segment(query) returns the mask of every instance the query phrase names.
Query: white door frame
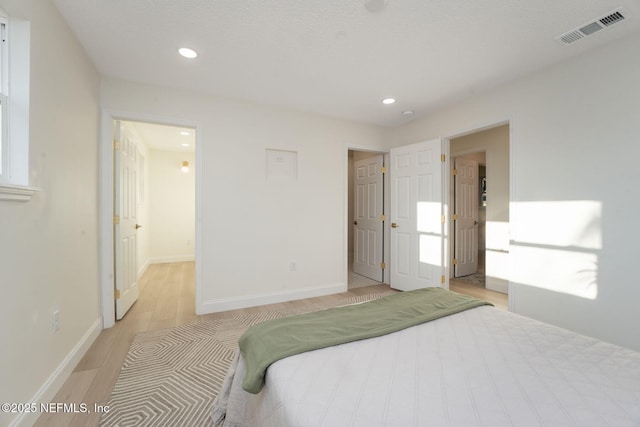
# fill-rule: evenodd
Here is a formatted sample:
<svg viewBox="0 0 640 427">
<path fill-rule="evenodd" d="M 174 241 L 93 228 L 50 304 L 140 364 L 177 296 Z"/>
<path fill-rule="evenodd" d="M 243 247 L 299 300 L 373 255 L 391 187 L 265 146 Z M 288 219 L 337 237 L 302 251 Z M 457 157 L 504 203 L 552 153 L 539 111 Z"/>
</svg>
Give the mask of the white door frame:
<svg viewBox="0 0 640 427">
<path fill-rule="evenodd" d="M 113 110 L 103 109 L 101 113 L 101 127 L 99 157 L 99 248 L 101 308 L 104 328 L 112 327 L 115 323 L 114 282 L 113 203 L 113 162 L 114 158 L 113 137 L 113 120 L 136 121 L 193 128 L 196 130 L 195 167 L 196 178 L 195 201 L 195 296 L 194 307 L 198 307 L 202 298 L 201 281 L 201 271 L 202 261 L 200 241 L 202 218 L 201 154 L 202 144 L 201 138 L 202 132 L 202 126 L 199 122 L 188 121 L 183 119 L 171 118 Z"/>
<path fill-rule="evenodd" d="M 452 236 L 453 251 L 458 262 L 452 266 L 454 277 L 478 273 L 478 256 L 479 248 L 478 239 L 480 226 L 479 219 L 479 189 L 480 181 L 478 176 L 479 168 L 479 163 L 476 159 L 466 158 L 462 156 L 456 156 L 452 161 L 454 169 L 457 173 L 453 179 L 454 195 L 453 210 L 457 218 L 453 223 L 455 231 Z M 469 183 L 472 190 L 471 192 L 462 189 L 469 189 Z M 467 256 L 471 251 L 471 258 Z M 473 173 L 467 174 L 470 169 Z"/>
<path fill-rule="evenodd" d="M 389 149 L 382 148 L 377 146 L 372 146 L 354 145 L 346 144 L 344 151 L 344 219 L 344 247 L 343 251 L 344 257 L 343 266 L 345 290 L 348 288 L 349 264 L 349 251 L 348 247 L 349 237 L 349 232 L 352 225 L 349 219 L 349 190 L 350 182 L 348 170 L 349 170 L 349 151 L 358 151 L 382 154 L 384 158 L 384 163 L 388 168 L 389 158 Z M 389 263 L 390 234 L 388 225 L 385 221 L 383 228 L 383 236 L 384 240 L 383 251 L 383 261 L 388 267 Z M 384 203 L 384 210 L 387 216 L 390 208 L 389 193 L 389 175 L 385 172 L 383 181 Z M 389 283 L 389 268 L 387 267 L 383 273 L 383 279 L 384 283 Z"/>
<path fill-rule="evenodd" d="M 390 149 L 376 146 L 367 146 L 346 144 L 344 152 L 344 222 L 345 226 L 344 233 L 344 263 L 343 267 L 345 288 L 348 288 L 349 259 L 348 244 L 349 229 L 352 225 L 349 221 L 349 176 L 348 172 L 349 164 L 349 151 L 360 151 L 384 154 L 384 164 L 388 169 L 390 166 Z M 389 284 L 390 280 L 390 223 L 386 221 L 383 229 L 384 237 L 384 261 L 387 267 L 384 271 L 383 278 L 385 283 Z M 443 244 L 443 263 L 445 282 L 442 287 L 448 290 L 449 286 L 449 269 L 450 261 L 446 255 L 449 253 L 449 232 L 448 227 L 444 227 Z M 384 211 L 387 216 L 390 212 L 390 178 L 388 170 L 384 177 Z M 444 194 L 448 194 L 450 184 L 447 173 L 443 173 L 443 190 L 444 214 L 448 219 L 449 215 L 449 198 Z M 450 148 L 449 138 L 442 138 L 443 144 L 442 149 L 445 156 L 445 161 L 443 165 L 443 170 L 449 170 L 449 146 Z"/>
<path fill-rule="evenodd" d="M 515 142 L 514 131 L 514 119 L 511 117 L 506 117 L 478 124 L 455 132 L 443 138 L 445 147 L 443 147 L 443 151 L 446 155 L 447 161 L 445 165 L 447 172 L 443 179 L 443 189 L 446 198 L 445 202 L 446 216 L 447 220 L 451 224 L 451 216 L 454 212 L 449 209 L 452 181 L 450 158 L 450 141 L 453 139 L 479 132 L 504 125 L 509 125 L 509 173 L 510 183 L 509 196 L 510 204 L 515 200 L 517 200 L 515 187 L 516 179 L 516 175 L 514 167 L 517 146 Z M 446 284 L 442 287 L 449 288 L 449 279 L 452 272 L 449 267 L 453 258 L 453 245 L 449 244 L 448 238 L 445 238 L 445 278 Z M 508 307 L 509 311 L 515 311 L 516 291 L 516 287 L 512 286 L 511 278 L 509 279 L 508 292 Z M 512 267 L 515 256 L 516 246 L 512 245 L 510 240 L 509 249 L 510 267 Z M 514 210 L 509 208 L 509 223 L 514 225 Z M 479 146 L 468 152 L 487 151 L 485 146 Z M 448 234 L 451 230 L 451 226 L 444 228 Z M 487 158 L 487 170 L 489 170 L 489 161 Z"/>
<path fill-rule="evenodd" d="M 355 153 L 363 153 L 354 151 L 352 186 L 354 200 L 352 204 L 353 221 L 352 234 L 354 248 L 353 267 L 353 272 L 379 282 L 383 281 L 384 269 L 382 265 L 384 253 L 384 226 L 386 219 L 381 217 L 384 212 L 384 154 L 372 153 L 370 157 L 355 161 Z M 374 253 L 369 253 L 372 238 L 374 243 Z M 359 176 L 359 167 L 366 170 L 365 175 Z M 375 213 L 370 212 L 372 198 L 373 197 Z M 375 184 L 375 192 L 371 194 L 371 184 Z M 364 260 L 360 258 L 361 254 L 365 256 Z M 372 167 L 375 173 L 372 177 Z M 371 237 L 372 231 L 376 237 Z"/>
</svg>

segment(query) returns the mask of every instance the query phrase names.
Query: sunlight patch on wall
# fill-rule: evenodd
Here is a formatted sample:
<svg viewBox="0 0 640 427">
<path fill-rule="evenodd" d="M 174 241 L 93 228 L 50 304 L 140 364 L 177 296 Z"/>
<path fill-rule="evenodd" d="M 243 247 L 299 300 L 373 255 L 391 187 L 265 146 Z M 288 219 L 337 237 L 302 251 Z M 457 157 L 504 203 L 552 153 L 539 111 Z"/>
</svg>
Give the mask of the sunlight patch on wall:
<svg viewBox="0 0 640 427">
<path fill-rule="evenodd" d="M 507 252 L 509 251 L 510 237 L 510 226 L 509 222 L 491 221 L 487 221 L 485 226 L 486 230 L 485 244 L 487 250 L 502 251 Z"/>
<path fill-rule="evenodd" d="M 556 249 L 528 246 L 518 247 L 518 255 L 520 259 L 526 259 L 527 263 L 520 263 L 513 276 L 515 282 L 589 299 L 596 300 L 598 292 L 598 258 L 596 254 L 562 249 Z"/>
<path fill-rule="evenodd" d="M 511 276 L 510 271 L 510 267 L 509 252 L 489 250 L 488 248 L 485 253 L 486 259 L 485 276 L 505 280 L 509 280 Z"/>
<path fill-rule="evenodd" d="M 602 248 L 602 203 L 597 201 L 584 201 L 514 202 L 512 208 L 517 219 L 518 226 L 514 233 L 512 243 L 518 254 L 518 262 L 512 277 L 514 282 L 594 300 L 598 294 L 598 253 Z"/>
<path fill-rule="evenodd" d="M 510 242 L 510 226 L 509 222 L 493 221 L 487 221 L 485 226 L 486 230 L 485 272 L 486 276 L 507 281 L 511 278 L 510 270 L 509 250 Z"/>
<path fill-rule="evenodd" d="M 575 201 L 523 202 L 514 203 L 517 210 L 518 223 L 527 225 L 518 228 L 517 242 L 523 243 L 562 247 L 575 247 L 598 250 L 602 249 L 602 242 L 601 223 L 602 209 L 601 202 L 580 200 Z"/>
</svg>

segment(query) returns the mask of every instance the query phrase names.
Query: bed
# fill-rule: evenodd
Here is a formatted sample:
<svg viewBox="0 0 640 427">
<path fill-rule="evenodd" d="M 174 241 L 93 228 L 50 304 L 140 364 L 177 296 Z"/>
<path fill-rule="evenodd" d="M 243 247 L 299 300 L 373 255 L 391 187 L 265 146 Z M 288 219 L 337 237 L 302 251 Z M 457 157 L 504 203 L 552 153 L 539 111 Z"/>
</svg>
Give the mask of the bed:
<svg viewBox="0 0 640 427">
<path fill-rule="evenodd" d="M 382 335 L 303 352 L 270 363 L 259 391 L 248 392 L 242 387 L 248 368 L 245 357 L 239 351 L 214 404 L 212 417 L 215 424 L 227 427 L 252 426 L 462 426 L 609 426 L 613 427 L 640 426 L 640 353 L 613 345 L 486 305 L 479 305 Z"/>
</svg>

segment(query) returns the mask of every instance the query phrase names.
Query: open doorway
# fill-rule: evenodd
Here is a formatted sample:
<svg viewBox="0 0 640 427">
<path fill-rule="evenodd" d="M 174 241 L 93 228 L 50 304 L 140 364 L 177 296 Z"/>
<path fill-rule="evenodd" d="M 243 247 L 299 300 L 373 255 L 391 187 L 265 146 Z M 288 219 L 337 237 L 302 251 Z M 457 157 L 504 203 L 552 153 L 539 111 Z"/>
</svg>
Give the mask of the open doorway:
<svg viewBox="0 0 640 427">
<path fill-rule="evenodd" d="M 454 214 L 453 229 L 453 248 L 454 256 L 452 264 L 453 270 L 453 277 L 460 280 L 485 285 L 486 211 L 486 187 L 486 152 L 480 151 L 456 156 L 452 158 L 453 169 L 452 204 Z"/>
<path fill-rule="evenodd" d="M 509 223 L 510 179 L 509 150 L 509 124 L 505 124 L 450 139 L 451 175 L 452 179 L 449 194 L 452 219 L 450 233 L 451 238 L 450 255 L 450 280 L 506 294 L 508 290 Z"/>
<path fill-rule="evenodd" d="M 104 156 L 103 167 L 111 161 L 113 165 L 108 178 L 103 181 L 103 215 L 109 211 L 113 212 L 113 225 L 108 232 L 105 226 L 105 236 L 111 236 L 112 249 L 105 248 L 104 267 L 113 272 L 112 279 L 103 281 L 103 295 L 109 295 L 109 290 L 115 301 L 109 308 L 108 300 L 103 300 L 103 316 L 105 327 L 111 326 L 114 318 L 121 319 L 136 301 L 145 283 L 139 280 L 151 265 L 181 263 L 179 271 L 186 271 L 183 276 L 192 278 L 188 286 L 195 288 L 196 227 L 196 131 L 194 127 L 153 123 L 112 117 L 112 125 L 114 145 L 112 156 Z M 180 301 L 195 315 L 194 288 L 182 294 L 189 296 L 189 301 Z"/>
<path fill-rule="evenodd" d="M 114 132 L 119 142 L 114 159 L 114 213 L 120 218 L 114 225 L 116 308 L 116 319 L 121 319 L 137 298 L 140 291 L 139 279 L 151 264 L 190 262 L 195 262 L 195 129 L 186 127 L 127 120 L 114 120 Z"/>
<path fill-rule="evenodd" d="M 385 197 L 385 191 L 387 183 L 385 168 L 388 156 L 384 153 L 365 151 L 348 150 L 348 157 L 348 285 L 349 289 L 379 284 L 385 282 L 385 247 L 385 212 L 388 212 L 388 203 Z"/>
</svg>

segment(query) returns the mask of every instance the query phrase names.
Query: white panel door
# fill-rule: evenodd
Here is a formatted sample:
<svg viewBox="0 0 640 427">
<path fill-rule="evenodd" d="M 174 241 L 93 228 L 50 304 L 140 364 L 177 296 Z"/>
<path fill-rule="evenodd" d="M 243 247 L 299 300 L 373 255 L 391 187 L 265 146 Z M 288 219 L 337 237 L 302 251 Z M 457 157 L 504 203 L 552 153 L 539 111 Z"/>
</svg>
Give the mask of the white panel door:
<svg viewBox="0 0 640 427">
<path fill-rule="evenodd" d="M 455 158 L 455 165 L 456 173 L 454 177 L 455 183 L 455 251 L 454 277 L 460 277 L 476 273 L 478 268 L 478 212 L 479 198 L 478 187 L 479 183 L 478 174 L 478 162 L 471 159 Z"/>
<path fill-rule="evenodd" d="M 138 252 L 137 229 L 140 227 L 137 222 L 138 218 L 137 209 L 137 186 L 138 182 L 137 169 L 137 163 L 138 151 L 135 142 L 130 138 L 120 122 L 116 121 L 114 125 L 115 144 L 116 150 L 114 157 L 114 219 L 114 244 L 116 319 L 121 319 L 137 299 L 139 294 L 138 279 L 137 256 Z"/>
<path fill-rule="evenodd" d="M 392 288 L 406 291 L 420 288 L 441 286 L 443 274 L 443 239 L 444 225 L 442 221 L 443 210 L 442 195 L 442 141 L 438 139 L 391 149 L 390 157 L 391 203 L 390 221 L 391 225 L 390 283 Z"/>
<path fill-rule="evenodd" d="M 381 266 L 383 259 L 383 222 L 381 217 L 383 213 L 383 155 L 377 155 L 372 157 L 355 162 L 354 167 L 354 249 L 355 253 L 353 269 L 355 273 L 362 275 L 377 281 L 383 282 L 383 270 Z"/>
</svg>

